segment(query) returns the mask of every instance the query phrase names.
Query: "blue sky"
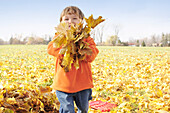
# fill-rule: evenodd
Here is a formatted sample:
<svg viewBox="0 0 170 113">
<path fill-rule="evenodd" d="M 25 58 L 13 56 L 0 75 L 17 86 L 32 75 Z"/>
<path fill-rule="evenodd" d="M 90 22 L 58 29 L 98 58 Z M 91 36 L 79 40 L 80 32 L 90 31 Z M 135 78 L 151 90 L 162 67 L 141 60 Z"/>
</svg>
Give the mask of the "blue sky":
<svg viewBox="0 0 170 113">
<path fill-rule="evenodd" d="M 43 36 L 46 34 L 54 36 L 55 31 L 54 27 L 56 27 L 59 23 L 59 19 L 61 11 L 66 7 L 71 5 L 79 7 L 84 13 L 86 17 L 89 17 L 92 13 L 96 19 L 99 16 L 103 16 L 103 18 L 106 18 L 104 31 L 104 39 L 107 39 L 110 35 L 114 35 L 115 26 L 118 26 L 119 32 L 119 36 L 122 41 L 126 41 L 132 38 L 135 39 L 139 39 L 145 37 L 149 37 L 154 34 L 159 35 L 163 32 L 168 34 L 170 31 L 170 16 L 169 12 L 170 10 L 169 3 L 170 5 L 170 0 L 0 0 L 0 38 L 4 40 L 9 40 L 11 36 L 16 34 L 18 35 L 29 36 L 32 34 L 39 36 Z"/>
</svg>

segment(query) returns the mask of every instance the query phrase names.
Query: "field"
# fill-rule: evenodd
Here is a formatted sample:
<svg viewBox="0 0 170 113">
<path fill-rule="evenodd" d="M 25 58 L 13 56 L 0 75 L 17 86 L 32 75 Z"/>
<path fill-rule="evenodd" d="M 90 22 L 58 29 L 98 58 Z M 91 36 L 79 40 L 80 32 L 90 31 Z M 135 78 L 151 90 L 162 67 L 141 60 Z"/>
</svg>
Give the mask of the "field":
<svg viewBox="0 0 170 113">
<path fill-rule="evenodd" d="M 170 48 L 156 47 L 113 47 L 103 46 L 98 48 L 100 52 L 95 60 L 92 64 L 92 70 L 94 82 L 93 95 L 93 100 L 100 100 L 109 102 L 117 104 L 117 107 L 113 108 L 110 112 L 114 113 L 121 112 L 138 113 L 147 112 L 170 113 Z M 54 93 L 42 93 L 43 88 L 46 90 L 50 90 L 50 88 L 45 86 L 50 86 L 52 83 L 54 71 L 54 58 L 47 54 L 47 45 L 7 45 L 3 46 L 0 46 L 0 112 L 5 111 L 8 113 L 12 113 L 13 111 L 20 112 L 31 112 L 33 113 L 39 111 L 43 113 L 47 112 L 51 112 L 59 108 L 59 104 L 56 98 Z M 91 109 L 88 111 L 92 113 L 94 112 L 98 113 L 99 111 Z"/>
</svg>

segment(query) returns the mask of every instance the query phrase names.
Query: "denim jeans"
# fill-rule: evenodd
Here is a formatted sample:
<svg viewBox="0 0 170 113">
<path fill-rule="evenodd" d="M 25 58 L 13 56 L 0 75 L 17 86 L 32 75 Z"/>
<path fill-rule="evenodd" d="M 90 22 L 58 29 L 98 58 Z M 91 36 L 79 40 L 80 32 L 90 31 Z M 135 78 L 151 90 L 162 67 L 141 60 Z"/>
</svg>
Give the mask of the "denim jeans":
<svg viewBox="0 0 170 113">
<path fill-rule="evenodd" d="M 87 90 L 83 90 L 75 93 L 68 93 L 56 90 L 56 94 L 58 99 L 60 103 L 60 108 L 59 112 L 62 113 L 75 113 L 74 106 L 74 100 L 76 104 L 78 109 L 78 113 L 88 113 L 89 104 L 89 100 L 93 99 L 92 98 L 92 89 L 85 89 Z"/>
</svg>

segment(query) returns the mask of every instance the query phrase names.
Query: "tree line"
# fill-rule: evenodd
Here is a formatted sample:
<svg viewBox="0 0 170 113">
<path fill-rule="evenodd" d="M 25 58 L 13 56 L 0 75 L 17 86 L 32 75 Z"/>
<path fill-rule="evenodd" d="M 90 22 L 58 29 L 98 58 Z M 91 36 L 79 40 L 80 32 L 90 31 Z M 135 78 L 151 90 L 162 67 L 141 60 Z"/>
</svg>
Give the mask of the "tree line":
<svg viewBox="0 0 170 113">
<path fill-rule="evenodd" d="M 108 46 L 106 45 L 113 46 L 138 46 L 136 47 L 142 46 L 146 46 L 163 47 L 170 47 L 170 33 L 163 33 L 158 35 L 154 34 L 152 36 L 148 37 L 144 37 L 139 39 L 136 37 L 131 38 L 127 41 L 126 42 L 124 41 L 120 41 L 121 37 L 119 37 L 120 27 L 118 25 L 114 26 L 113 24 L 112 29 L 112 34 L 114 35 L 109 36 L 106 41 L 102 40 L 105 38 L 103 34 L 104 34 L 105 30 L 107 31 L 108 26 L 107 24 L 104 24 L 100 25 L 100 27 L 96 27 L 98 28 L 92 31 L 92 36 L 95 41 L 96 43 L 97 41 L 97 45 L 104 45 Z"/>
<path fill-rule="evenodd" d="M 15 43 L 15 45 L 19 44 L 26 45 L 32 45 L 43 44 L 47 44 L 52 40 L 52 36 L 39 37 L 37 36 L 28 36 L 24 38 L 18 35 L 19 36 L 15 35 L 17 36 L 10 36 L 12 37 L 8 40 L 10 41 L 5 41 L 1 39 L 0 40 L 0 45 L 5 45 L 9 44 L 10 45 L 14 45 Z"/>
<path fill-rule="evenodd" d="M 104 36 L 103 35 L 103 26 L 100 31 L 99 28 L 97 32 L 97 30 L 92 32 L 92 37 L 95 41 L 97 45 L 106 46 L 135 46 L 139 47 L 140 46 L 144 46 L 165 47 L 170 47 L 170 33 L 163 33 L 160 35 L 153 35 L 150 37 L 146 37 L 138 39 L 134 39 L 134 38 L 129 39 L 129 41 L 125 42 L 120 40 L 119 34 L 119 30 L 117 28 L 115 31 L 113 36 L 108 37 L 106 41 L 103 41 Z M 10 41 L 5 41 L 0 38 L 0 45 L 15 44 L 31 45 L 40 44 L 47 44 L 51 41 L 53 36 L 37 37 L 39 36 L 28 36 L 24 38 L 18 35 L 19 36 L 15 35 L 17 36 L 10 36 L 12 37 L 8 40 Z M 96 35 L 97 34 L 99 35 Z"/>
<path fill-rule="evenodd" d="M 132 38 L 128 40 L 130 41 L 125 42 L 121 41 L 119 37 L 117 36 L 119 35 L 113 35 L 108 38 L 106 42 L 102 42 L 103 45 L 107 45 L 118 46 L 134 46 L 138 47 L 141 46 L 145 47 L 146 46 L 161 47 L 170 47 L 170 33 L 163 33 L 160 35 L 153 35 L 150 37 L 146 37 L 138 39 L 136 38 L 137 39 Z"/>
</svg>

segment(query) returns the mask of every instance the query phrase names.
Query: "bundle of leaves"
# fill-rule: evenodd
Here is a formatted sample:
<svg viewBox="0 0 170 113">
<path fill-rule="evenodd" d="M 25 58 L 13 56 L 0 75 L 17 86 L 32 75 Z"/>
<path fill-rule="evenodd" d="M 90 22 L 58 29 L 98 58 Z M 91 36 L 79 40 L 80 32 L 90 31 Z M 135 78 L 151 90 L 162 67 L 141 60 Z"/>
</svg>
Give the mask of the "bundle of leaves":
<svg viewBox="0 0 170 113">
<path fill-rule="evenodd" d="M 79 61 L 85 59 L 85 53 L 86 55 L 90 55 L 92 54 L 92 50 L 90 48 L 88 43 L 84 41 L 84 39 L 89 37 L 90 35 L 91 29 L 95 28 L 96 26 L 105 20 L 106 19 L 102 19 L 102 16 L 100 16 L 96 19 L 93 18 L 93 16 L 92 14 L 89 18 L 85 18 L 86 24 L 84 27 L 82 22 L 81 22 L 78 24 L 74 26 L 74 25 L 69 26 L 68 24 L 63 22 L 59 24 L 56 28 L 57 32 L 56 33 L 57 37 L 53 39 L 53 43 L 56 48 L 62 47 L 62 48 L 59 53 L 60 54 L 62 55 L 60 62 L 61 67 L 63 67 L 66 73 L 67 72 L 71 69 L 72 64 L 74 64 L 75 68 L 78 69 L 79 67 Z"/>
<path fill-rule="evenodd" d="M 8 86 L 3 88 L 0 92 L 0 112 L 7 113 L 57 113 L 59 112 L 58 107 L 59 109 L 59 103 L 54 93 L 47 93 L 51 91 L 51 88 L 47 86 L 48 87 L 41 87 L 39 88 L 34 85 L 27 84 L 13 83 L 14 84 L 9 84 Z"/>
</svg>

